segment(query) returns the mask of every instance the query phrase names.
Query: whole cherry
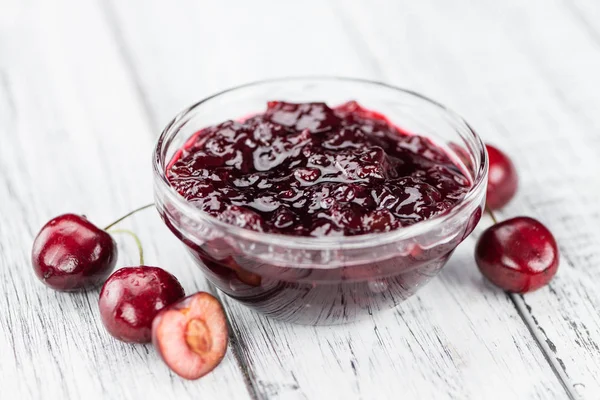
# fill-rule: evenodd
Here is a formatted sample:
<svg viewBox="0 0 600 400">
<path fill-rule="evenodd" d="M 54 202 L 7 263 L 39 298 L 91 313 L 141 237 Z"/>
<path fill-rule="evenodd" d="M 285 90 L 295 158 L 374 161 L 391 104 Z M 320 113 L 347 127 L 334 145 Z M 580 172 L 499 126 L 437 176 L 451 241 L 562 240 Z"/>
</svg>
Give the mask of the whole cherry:
<svg viewBox="0 0 600 400">
<path fill-rule="evenodd" d="M 94 225 L 84 216 L 69 214 L 57 216 L 44 225 L 34 240 L 32 248 L 32 263 L 35 274 L 44 283 L 55 290 L 68 291 L 82 290 L 96 287 L 102 284 L 114 269 L 117 259 L 118 253 L 116 244 L 107 231 L 111 227 L 137 212 L 152 207 L 153 203 L 133 210 L 109 225 L 103 230 Z"/>
<path fill-rule="evenodd" d="M 208 293 L 201 292 L 190 296 L 166 308 L 157 315 L 152 326 L 152 341 L 164 361 L 172 370 L 183 378 L 191 380 L 200 378 L 215 368 L 222 360 L 226 352 L 228 340 L 228 333 L 226 317 L 222 307 L 218 300 Z"/>
<path fill-rule="evenodd" d="M 514 165 L 507 155 L 495 147 L 488 144 L 486 144 L 489 160 L 489 168 L 487 192 L 487 204 L 490 209 L 499 209 L 506 205 L 514 196 L 518 186 L 518 176 Z"/>
<path fill-rule="evenodd" d="M 122 268 L 113 273 L 103 285 L 99 299 L 99 308 L 102 321 L 108 332 L 117 339 L 127 342 L 146 343 L 151 341 L 151 331 L 153 318 L 164 308 L 185 297 L 184 290 L 179 282 L 173 275 L 158 267 L 140 266 Z"/>
<path fill-rule="evenodd" d="M 71 291 L 91 288 L 101 285 L 114 268 L 117 260 L 117 248 L 116 244 L 110 235 L 90 222 L 83 216 L 72 214 L 65 214 L 52 219 L 43 227 L 34 240 L 32 251 L 32 264 L 37 277 L 45 284 L 54 289 L 64 291 Z"/>
<path fill-rule="evenodd" d="M 496 224 L 485 230 L 477 242 L 475 254 L 476 263 L 484 276 L 497 286 L 509 292 L 522 293 L 533 291 L 547 284 L 556 273 L 559 263 L 559 253 L 556 241 L 551 232 L 541 223 L 533 218 L 525 217 L 516 217 Z"/>
</svg>

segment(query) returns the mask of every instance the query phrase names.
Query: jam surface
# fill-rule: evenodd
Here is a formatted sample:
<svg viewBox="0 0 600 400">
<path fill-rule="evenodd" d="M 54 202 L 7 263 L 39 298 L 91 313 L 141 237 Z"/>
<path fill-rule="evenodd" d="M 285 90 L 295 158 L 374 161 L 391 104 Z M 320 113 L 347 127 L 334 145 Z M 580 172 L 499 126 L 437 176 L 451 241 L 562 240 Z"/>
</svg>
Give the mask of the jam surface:
<svg viewBox="0 0 600 400">
<path fill-rule="evenodd" d="M 406 133 L 388 122 L 384 116 L 363 108 L 354 101 L 332 108 L 323 103 L 302 103 L 269 102 L 266 111 L 238 122 L 228 121 L 204 129 L 195 134 L 174 157 L 167 169 L 167 177 L 171 185 L 186 199 L 200 209 L 227 223 L 256 231 L 302 236 L 354 235 L 388 231 L 417 223 L 444 212 L 464 197 L 471 185 L 469 180 L 452 161 L 449 155 L 426 137 Z"/>
</svg>

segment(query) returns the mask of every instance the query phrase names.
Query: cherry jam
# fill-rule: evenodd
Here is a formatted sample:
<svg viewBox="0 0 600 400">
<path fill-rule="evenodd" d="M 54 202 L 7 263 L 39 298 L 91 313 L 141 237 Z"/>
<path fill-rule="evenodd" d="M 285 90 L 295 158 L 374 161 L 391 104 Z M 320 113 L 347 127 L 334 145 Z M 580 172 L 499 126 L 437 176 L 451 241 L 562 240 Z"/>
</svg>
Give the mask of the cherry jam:
<svg viewBox="0 0 600 400">
<path fill-rule="evenodd" d="M 227 224 L 259 232 L 306 237 L 350 236 L 390 231 L 415 224 L 446 212 L 464 197 L 472 183 L 448 154 L 428 138 L 406 132 L 389 122 L 385 116 L 366 109 L 352 101 L 333 108 L 323 103 L 290 103 L 274 101 L 268 103 L 266 111 L 238 121 L 227 121 L 201 130 L 191 137 L 172 159 L 166 170 L 168 181 L 189 203 Z M 346 322 L 378 308 L 390 308 L 412 294 L 441 268 L 463 236 L 458 236 L 439 245 L 423 248 L 416 244 L 402 256 L 380 261 L 375 253 L 370 264 L 333 268 L 304 268 L 269 264 L 236 251 L 222 239 L 208 240 L 202 247 L 189 242 L 171 225 L 172 230 L 186 243 L 210 280 L 227 294 L 269 315 L 289 321 L 312 324 Z"/>
<path fill-rule="evenodd" d="M 345 236 L 387 231 L 414 224 L 444 212 L 463 197 L 470 187 L 470 182 L 445 153 L 427 138 L 405 133 L 391 124 L 382 116 L 364 109 L 353 101 L 332 109 L 323 103 L 295 104 L 271 101 L 266 111 L 240 122 L 228 121 L 200 131 L 177 156 L 168 169 L 168 178 L 172 186 L 190 202 L 202 210 L 227 223 L 256 231 L 301 236 Z"/>
</svg>

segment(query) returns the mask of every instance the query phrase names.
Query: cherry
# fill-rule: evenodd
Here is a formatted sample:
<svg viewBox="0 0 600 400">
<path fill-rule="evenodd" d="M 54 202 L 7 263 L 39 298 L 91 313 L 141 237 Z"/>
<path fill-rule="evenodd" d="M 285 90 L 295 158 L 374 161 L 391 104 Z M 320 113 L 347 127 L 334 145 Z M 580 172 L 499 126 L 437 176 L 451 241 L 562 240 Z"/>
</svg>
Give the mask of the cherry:
<svg viewBox="0 0 600 400">
<path fill-rule="evenodd" d="M 498 149 L 486 143 L 486 147 L 489 158 L 489 169 L 487 193 L 487 204 L 490 209 L 498 209 L 503 207 L 512 199 L 516 192 L 518 184 L 518 176 L 514 165 L 508 156 Z"/>
<path fill-rule="evenodd" d="M 215 368 L 221 361 L 226 353 L 228 338 L 227 321 L 222 307 L 218 300 L 208 293 L 201 292 L 190 296 L 166 308 L 157 315 L 152 326 L 152 341 L 166 364 L 176 373 L 183 378 L 191 380 L 200 378 Z"/>
<path fill-rule="evenodd" d="M 99 298 L 99 307 L 102 321 L 108 332 L 117 339 L 127 342 L 146 343 L 151 341 L 151 335 L 152 321 L 159 311 L 184 297 L 184 290 L 179 282 L 173 275 L 158 267 L 139 266 L 119 269 L 110 276 L 103 286 Z"/>
<path fill-rule="evenodd" d="M 88 221 L 86 217 L 73 214 L 65 214 L 52 219 L 43 227 L 34 240 L 32 252 L 32 264 L 37 277 L 45 284 L 54 289 L 64 291 L 71 291 L 92 288 L 100 285 L 113 270 L 117 260 L 117 245 L 109 234 Z"/>
<path fill-rule="evenodd" d="M 496 224 L 485 230 L 477 242 L 475 254 L 476 263 L 484 276 L 497 286 L 507 291 L 517 293 L 523 293 L 535 290 L 547 284 L 556 273 L 559 263 L 559 254 L 556 241 L 551 232 L 541 222 L 529 217 L 516 217 Z"/>
</svg>

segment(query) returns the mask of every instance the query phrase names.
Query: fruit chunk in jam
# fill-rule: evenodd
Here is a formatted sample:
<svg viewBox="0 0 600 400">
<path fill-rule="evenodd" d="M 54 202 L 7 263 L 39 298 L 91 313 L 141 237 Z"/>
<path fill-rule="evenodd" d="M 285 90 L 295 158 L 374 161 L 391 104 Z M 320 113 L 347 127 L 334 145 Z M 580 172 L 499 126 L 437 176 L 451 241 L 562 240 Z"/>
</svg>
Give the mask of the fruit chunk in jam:
<svg viewBox="0 0 600 400">
<path fill-rule="evenodd" d="M 355 102 L 349 102 L 332 109 L 323 103 L 296 104 L 281 102 L 269 102 L 266 112 L 255 115 L 240 122 L 228 121 L 199 131 L 174 158 L 168 168 L 167 175 L 172 186 L 191 203 L 224 222 L 256 231 L 303 236 L 353 235 L 388 231 L 419 222 L 444 212 L 463 197 L 470 188 L 470 182 L 446 153 L 427 138 L 406 133 L 388 122 L 384 116 L 361 107 Z"/>
</svg>

